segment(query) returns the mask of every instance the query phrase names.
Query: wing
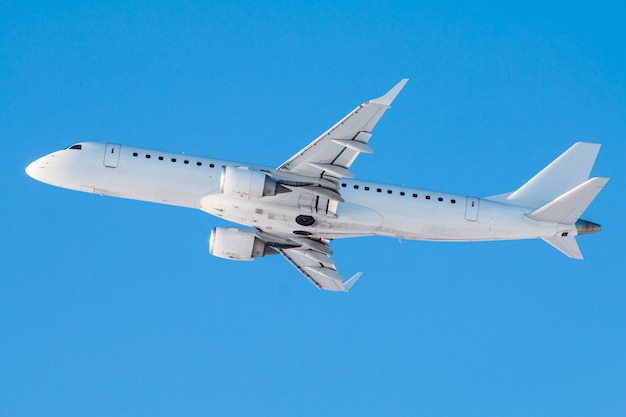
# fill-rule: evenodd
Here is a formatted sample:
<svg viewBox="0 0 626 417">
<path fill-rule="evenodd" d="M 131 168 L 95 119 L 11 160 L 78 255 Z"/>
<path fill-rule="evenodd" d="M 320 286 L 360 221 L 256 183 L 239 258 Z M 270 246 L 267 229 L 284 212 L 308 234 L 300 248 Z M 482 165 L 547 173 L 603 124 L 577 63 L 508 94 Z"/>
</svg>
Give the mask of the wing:
<svg viewBox="0 0 626 417">
<path fill-rule="evenodd" d="M 279 167 L 278 170 L 292 173 L 308 177 L 323 178 L 338 186 L 339 178 L 352 178 L 349 168 L 360 153 L 369 153 L 373 151 L 367 144 L 371 136 L 371 132 L 384 113 L 390 106 L 392 102 L 402 89 L 409 79 L 403 79 L 383 96 L 364 103 L 347 115 L 327 131 Z"/>
<path fill-rule="evenodd" d="M 319 137 L 279 167 L 276 170 L 316 180 L 311 185 L 299 184 L 298 187 L 318 196 L 316 206 L 312 207 L 319 213 L 331 216 L 335 214 L 337 203 L 343 201 L 338 191 L 340 178 L 352 178 L 350 167 L 360 153 L 371 153 L 372 149 L 367 144 L 371 136 L 371 132 L 382 116 L 409 79 L 403 79 L 384 95 L 359 106 Z M 347 280 L 337 271 L 327 240 L 309 237 L 279 236 L 259 231 L 259 237 L 279 252 L 312 283 L 319 288 L 334 291 L 349 291 L 363 274 L 359 272 Z M 327 202 L 319 203 L 320 197 Z"/>
<path fill-rule="evenodd" d="M 305 237 L 296 237 L 289 235 L 277 235 L 271 234 L 261 231 L 257 231 L 257 236 L 266 243 L 274 248 L 280 253 L 301 273 L 312 283 L 320 289 L 332 291 L 341 291 L 348 292 L 361 276 L 361 271 L 347 280 L 336 270 L 335 262 L 332 258 L 333 251 L 328 247 L 329 241 L 325 239 L 320 239 Z"/>
</svg>

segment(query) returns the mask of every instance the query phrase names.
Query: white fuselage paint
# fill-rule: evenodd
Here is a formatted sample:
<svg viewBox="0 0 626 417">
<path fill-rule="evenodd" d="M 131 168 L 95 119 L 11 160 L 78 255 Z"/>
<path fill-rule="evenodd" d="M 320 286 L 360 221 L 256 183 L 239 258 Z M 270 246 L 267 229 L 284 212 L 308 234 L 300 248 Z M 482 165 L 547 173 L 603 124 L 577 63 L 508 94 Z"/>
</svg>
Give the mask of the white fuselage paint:
<svg viewBox="0 0 626 417">
<path fill-rule="evenodd" d="M 275 174 L 275 169 L 222 160 L 116 145 L 113 152 L 120 153 L 113 159 L 111 155 L 111 144 L 84 142 L 81 150 L 71 149 L 61 150 L 42 157 L 28 166 L 27 173 L 40 181 L 64 188 L 104 195 L 199 209 L 233 222 L 261 229 L 270 233 L 291 233 L 303 230 L 317 237 L 334 238 L 374 235 L 390 236 L 402 239 L 452 241 L 502 240 L 544 237 L 566 232 L 573 236 L 578 234 L 576 227 L 536 221 L 525 216 L 534 209 L 513 206 L 467 196 L 357 180 L 341 180 L 340 192 L 345 202 L 339 203 L 336 216 L 317 214 L 311 204 L 317 197 L 296 188 L 293 192 L 255 199 L 226 197 L 220 193 L 222 166 L 245 166 Z M 296 224 L 295 218 L 302 213 L 315 217 L 315 224 L 307 227 Z"/>
</svg>

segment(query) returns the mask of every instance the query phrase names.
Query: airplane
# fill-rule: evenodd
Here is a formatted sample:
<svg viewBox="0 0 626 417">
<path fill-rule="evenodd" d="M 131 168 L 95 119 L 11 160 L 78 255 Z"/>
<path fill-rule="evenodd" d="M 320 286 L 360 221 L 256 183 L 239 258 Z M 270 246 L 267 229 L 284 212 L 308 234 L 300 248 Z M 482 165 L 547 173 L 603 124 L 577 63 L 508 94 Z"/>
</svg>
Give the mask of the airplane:
<svg viewBox="0 0 626 417">
<path fill-rule="evenodd" d="M 250 260 L 279 253 L 319 289 L 348 292 L 361 276 L 361 271 L 347 280 L 338 272 L 329 245 L 332 239 L 376 235 L 412 240 L 447 241 L 484 241 L 540 238 L 572 259 L 584 258 L 574 237 L 600 231 L 600 225 L 579 218 L 610 179 L 589 176 L 600 148 L 600 144 L 577 142 L 515 191 L 483 198 L 354 179 L 350 168 L 360 154 L 374 152 L 369 144 L 373 129 L 408 81 L 403 79 L 384 95 L 361 104 L 312 142 L 276 168 L 134 147 L 113 143 L 81 142 L 39 158 L 27 166 L 26 173 L 36 180 L 59 187 L 95 194 L 194 208 L 246 227 L 218 227 L 211 230 L 208 252 L 217 257 L 235 260 Z"/>
</svg>

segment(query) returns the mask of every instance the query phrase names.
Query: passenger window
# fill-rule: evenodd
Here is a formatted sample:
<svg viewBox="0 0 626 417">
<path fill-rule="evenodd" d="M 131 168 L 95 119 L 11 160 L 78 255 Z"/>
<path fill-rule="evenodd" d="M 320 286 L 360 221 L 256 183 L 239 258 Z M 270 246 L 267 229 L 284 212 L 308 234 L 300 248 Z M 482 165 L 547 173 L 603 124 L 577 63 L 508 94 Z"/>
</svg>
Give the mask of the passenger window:
<svg viewBox="0 0 626 417">
<path fill-rule="evenodd" d="M 392 190 L 387 190 L 388 195 L 389 194 L 392 194 Z"/>
<path fill-rule="evenodd" d="M 133 152 L 132 156 L 133 154 L 133 157 L 137 157 L 138 155 L 138 153 L 137 152 Z"/>
<path fill-rule="evenodd" d="M 428 200 L 430 200 L 431 197 L 428 195 L 424 197 Z"/>
<path fill-rule="evenodd" d="M 210 166 L 210 168 L 214 168 L 215 165 L 212 163 L 208 166 Z"/>
<path fill-rule="evenodd" d="M 202 162 L 197 162 L 196 164 L 197 166 L 201 166 L 202 164 Z"/>
<path fill-rule="evenodd" d="M 451 199 L 451 203 L 454 204 L 456 203 L 456 200 L 455 199 Z"/>
<path fill-rule="evenodd" d="M 347 185 L 346 183 L 342 183 L 341 186 L 345 188 Z"/>
<path fill-rule="evenodd" d="M 439 197 L 438 200 L 440 202 L 444 201 L 443 200 L 443 198 Z"/>
<path fill-rule="evenodd" d="M 189 164 L 189 161 L 188 160 L 184 160 L 184 164 Z"/>
<path fill-rule="evenodd" d="M 413 196 L 412 194 L 413 198 L 417 198 L 418 196 L 418 194 L 414 193 L 413 192 Z"/>
<path fill-rule="evenodd" d="M 151 155 L 149 154 L 147 154 L 145 155 L 146 159 L 150 159 L 151 157 Z"/>
<path fill-rule="evenodd" d="M 162 161 L 164 159 L 163 156 L 159 156 L 158 159 Z"/>
<path fill-rule="evenodd" d="M 171 158 L 171 162 L 175 162 L 178 160 L 175 158 Z"/>
<path fill-rule="evenodd" d="M 369 186 L 365 186 L 364 189 L 364 190 L 369 191 L 370 189 L 370 187 Z"/>
<path fill-rule="evenodd" d="M 383 190 L 381 188 L 377 188 L 377 192 L 381 192 Z"/>
<path fill-rule="evenodd" d="M 354 185 L 354 189 L 359 189 L 359 185 Z"/>
<path fill-rule="evenodd" d="M 400 195 L 403 196 L 405 195 L 405 192 L 401 191 L 403 192 L 400 192 Z"/>
</svg>

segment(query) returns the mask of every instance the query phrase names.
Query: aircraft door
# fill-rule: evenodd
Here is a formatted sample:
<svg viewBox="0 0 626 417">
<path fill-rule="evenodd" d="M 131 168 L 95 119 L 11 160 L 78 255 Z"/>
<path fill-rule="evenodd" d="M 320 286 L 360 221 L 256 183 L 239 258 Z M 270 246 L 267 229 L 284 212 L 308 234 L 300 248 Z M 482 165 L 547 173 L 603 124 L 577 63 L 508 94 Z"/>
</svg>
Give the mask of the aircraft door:
<svg viewBox="0 0 626 417">
<path fill-rule="evenodd" d="M 479 207 L 479 203 L 480 199 L 473 197 L 468 196 L 466 200 L 466 204 L 465 219 L 469 221 L 476 222 L 478 218 Z"/>
<path fill-rule="evenodd" d="M 121 145 L 117 144 L 107 143 L 106 145 L 104 159 L 104 167 L 116 168 L 118 166 L 120 153 Z"/>
</svg>

